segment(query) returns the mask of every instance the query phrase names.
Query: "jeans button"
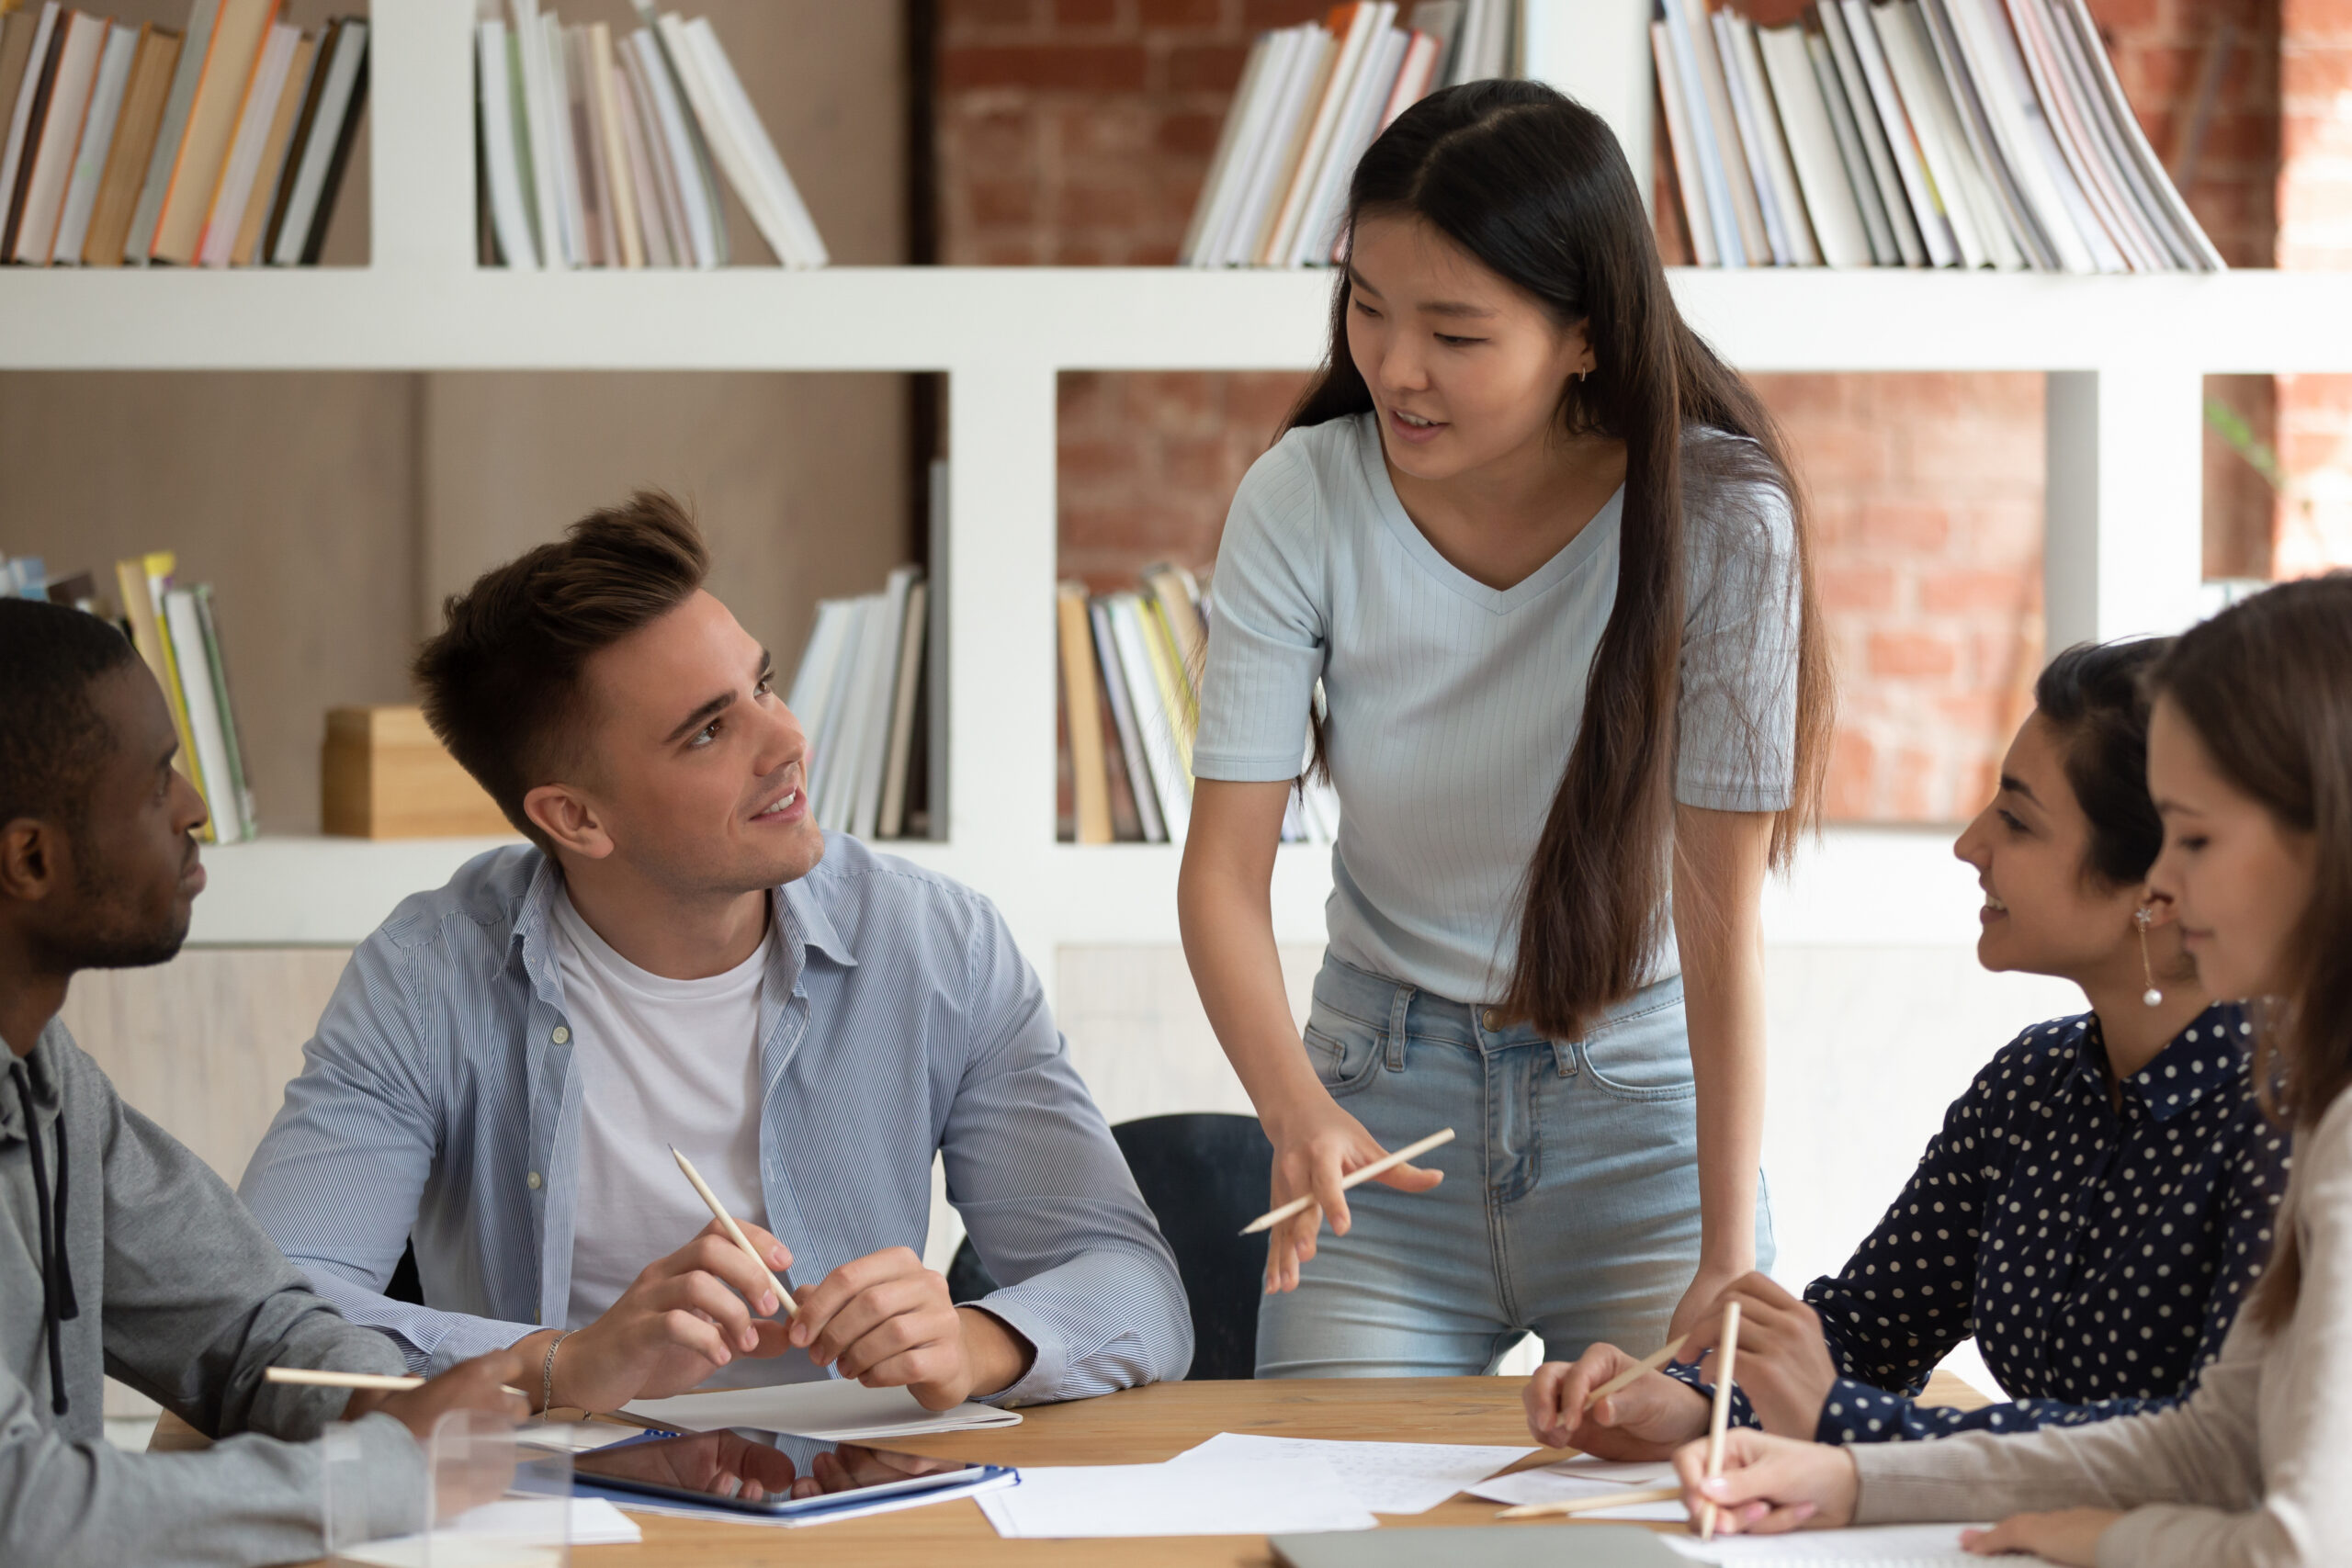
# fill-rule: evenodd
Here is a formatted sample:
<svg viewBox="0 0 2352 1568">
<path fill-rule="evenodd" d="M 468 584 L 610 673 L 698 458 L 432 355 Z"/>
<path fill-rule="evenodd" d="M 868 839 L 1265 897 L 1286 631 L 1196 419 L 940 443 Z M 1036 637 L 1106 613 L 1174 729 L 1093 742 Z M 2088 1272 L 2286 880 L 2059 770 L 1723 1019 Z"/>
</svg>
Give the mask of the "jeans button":
<svg viewBox="0 0 2352 1568">
<path fill-rule="evenodd" d="M 1484 1028 L 1490 1032 L 1499 1030 L 1502 1026 L 1501 1019 L 1498 1009 L 1488 1008 L 1483 1010 L 1482 1021 Z"/>
</svg>

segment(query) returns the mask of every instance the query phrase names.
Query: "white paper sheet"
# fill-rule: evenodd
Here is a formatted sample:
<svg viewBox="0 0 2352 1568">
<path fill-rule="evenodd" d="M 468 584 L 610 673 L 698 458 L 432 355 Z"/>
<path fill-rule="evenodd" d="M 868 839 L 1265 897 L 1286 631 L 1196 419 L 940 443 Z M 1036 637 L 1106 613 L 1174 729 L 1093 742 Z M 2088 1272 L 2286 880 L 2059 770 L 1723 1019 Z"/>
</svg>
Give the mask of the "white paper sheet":
<svg viewBox="0 0 2352 1568">
<path fill-rule="evenodd" d="M 763 1387 L 690 1393 L 671 1398 L 633 1402 L 622 1413 L 675 1431 L 707 1431 L 746 1427 L 832 1441 L 865 1443 L 924 1434 L 1017 1425 L 1022 1419 L 1020 1413 L 967 1403 L 939 1412 L 928 1411 L 904 1388 L 871 1389 L 850 1380 L 830 1379 Z"/>
<path fill-rule="evenodd" d="M 1670 1462 L 1609 1461 L 1581 1455 L 1549 1466 L 1494 1477 L 1466 1488 L 1474 1497 L 1512 1505 L 1549 1502 L 1590 1497 L 1600 1494 L 1675 1483 L 1675 1472 Z M 1669 1500 L 1600 1510 L 1577 1517 L 1601 1521 L 1682 1523 L 1688 1517 L 1680 1502 Z"/>
<path fill-rule="evenodd" d="M 1378 1524 L 1372 1514 L 1358 1505 L 1328 1462 L 1285 1455 L 1238 1464 L 1214 1459 L 1151 1465 L 1023 1468 L 1020 1485 L 986 1495 L 978 1504 L 1001 1536 L 1009 1539 L 1231 1535 L 1257 1535 L 1372 1529 Z"/>
<path fill-rule="evenodd" d="M 1180 1463 L 1217 1461 L 1238 1463 L 1256 1463 L 1276 1459 L 1304 1457 L 1327 1461 L 1359 1506 L 1376 1514 L 1421 1514 L 1534 1450 L 1532 1447 L 1484 1446 L 1373 1441 L 1334 1441 L 1222 1432 L 1170 1461 Z"/>
<path fill-rule="evenodd" d="M 1975 1526 L 1943 1523 L 1793 1532 L 1771 1536 L 1720 1536 L 1706 1544 L 1689 1537 L 1663 1537 L 1672 1549 L 1696 1562 L 1723 1565 L 1771 1564 L 1783 1568 L 1955 1568 L 1962 1564 L 2031 1564 L 2045 1561 L 2037 1557 L 2011 1556 L 1993 1560 L 1969 1555 L 1960 1544 L 1961 1530 Z"/>
</svg>

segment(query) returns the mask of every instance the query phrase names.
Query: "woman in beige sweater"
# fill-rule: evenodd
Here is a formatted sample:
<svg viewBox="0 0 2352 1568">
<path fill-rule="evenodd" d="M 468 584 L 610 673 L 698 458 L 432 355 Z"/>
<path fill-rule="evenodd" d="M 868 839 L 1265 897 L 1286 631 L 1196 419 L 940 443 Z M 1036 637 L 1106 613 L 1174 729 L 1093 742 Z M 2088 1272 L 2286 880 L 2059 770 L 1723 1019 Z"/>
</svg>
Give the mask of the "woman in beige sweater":
<svg viewBox="0 0 2352 1568">
<path fill-rule="evenodd" d="M 1977 1553 L 2027 1551 L 2073 1565 L 2312 1565 L 2352 1562 L 2352 573 L 2273 588 L 2185 634 L 2155 671 L 2148 773 L 2166 836 L 2150 883 L 2175 899 L 2188 946 L 2211 995 L 2259 998 L 2256 1073 L 2272 1112 L 2295 1129 L 2293 1172 L 2271 1263 L 2215 1363 L 2187 1404 L 2156 1414 L 2020 1435 L 1971 1434 L 1922 1443 L 1832 1449 L 1742 1429 L 1730 1434 L 1723 1477 L 1707 1482 L 1703 1439 L 1676 1454 L 1690 1508 L 1717 1505 L 1717 1529 L 1762 1533 L 1803 1528 L 2007 1516 L 1964 1539 Z"/>
</svg>

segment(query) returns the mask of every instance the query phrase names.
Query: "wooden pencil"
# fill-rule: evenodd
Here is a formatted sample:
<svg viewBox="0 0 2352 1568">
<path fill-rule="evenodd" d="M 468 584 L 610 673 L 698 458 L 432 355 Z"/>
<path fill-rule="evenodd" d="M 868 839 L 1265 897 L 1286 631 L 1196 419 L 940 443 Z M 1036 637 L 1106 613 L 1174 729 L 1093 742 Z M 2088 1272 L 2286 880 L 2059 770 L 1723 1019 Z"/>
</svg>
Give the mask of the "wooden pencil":
<svg viewBox="0 0 2352 1568">
<path fill-rule="evenodd" d="M 790 1292 L 773 1272 L 715 1194 L 701 1177 L 686 1156 L 671 1145 L 672 1153 L 678 1166 L 729 1236 L 755 1264 L 775 1294 L 781 1311 L 786 1319 L 797 1316 L 797 1306 Z"/>
<path fill-rule="evenodd" d="M 263 1381 L 272 1383 L 361 1391 L 404 1392 L 423 1386 L 427 1380 L 417 1376 L 331 1371 L 279 1366 L 266 1368 Z M 506 1384 L 507 1390 L 529 1399 L 527 1392 Z"/>
<path fill-rule="evenodd" d="M 1600 1494 L 1589 1496 L 1521 1505 L 1501 1510 L 1497 1517 L 1502 1520 L 1572 1515 L 1599 1510 L 1678 1499 L 1683 1495 L 1682 1487 L 1664 1485 Z"/>
<path fill-rule="evenodd" d="M 1448 1128 L 1409 1145 L 1343 1177 L 1340 1185 L 1342 1190 L 1351 1190 L 1426 1152 L 1454 1139 L 1454 1130 Z M 1311 1194 L 1295 1198 L 1252 1221 L 1240 1234 L 1244 1235 L 1261 1233 L 1312 1207 L 1317 1201 Z"/>
<path fill-rule="evenodd" d="M 1721 1477 L 1734 1382 L 1740 1307 L 1736 1300 L 1726 1303 L 1717 1350 L 1714 1399 L 1711 1416 L 1705 1479 L 1712 1481 Z M 1712 1502 L 1702 1502 L 1699 1522 L 1702 1540 L 1712 1541 L 1716 1517 L 1716 1506 Z"/>
<path fill-rule="evenodd" d="M 422 1377 L 326 1371 L 291 1367 L 271 1366 L 265 1371 L 265 1382 L 273 1383 L 354 1390 L 401 1392 L 421 1387 L 426 1380 Z"/>
</svg>

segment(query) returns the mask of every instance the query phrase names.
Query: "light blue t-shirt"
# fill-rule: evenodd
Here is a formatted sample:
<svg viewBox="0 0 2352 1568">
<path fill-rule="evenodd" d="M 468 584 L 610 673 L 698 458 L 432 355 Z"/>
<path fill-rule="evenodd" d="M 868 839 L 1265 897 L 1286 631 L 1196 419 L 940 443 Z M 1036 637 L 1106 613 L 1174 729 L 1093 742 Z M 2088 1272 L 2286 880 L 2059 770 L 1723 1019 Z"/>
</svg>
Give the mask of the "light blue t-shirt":
<svg viewBox="0 0 2352 1568">
<path fill-rule="evenodd" d="M 1467 1003 L 1499 998 L 1512 970 L 1525 874 L 1580 727 L 1590 664 L 1612 607 L 1619 569 L 1622 488 L 1575 538 L 1529 577 L 1505 591 L 1487 587 L 1447 562 L 1402 508 L 1369 413 L 1293 431 L 1251 467 L 1236 493 L 1218 554 L 1194 769 L 1197 778 L 1245 782 L 1284 781 L 1299 773 L 1315 682 L 1324 682 L 1328 761 L 1341 807 L 1328 920 L 1331 953 L 1348 964 Z M 1780 811 L 1791 798 L 1800 595 L 1792 515 L 1777 487 L 1705 480 L 1705 466 L 1685 461 L 1686 599 L 1674 795 L 1681 804 L 1728 811 Z M 1651 964 L 1652 981 L 1679 972 L 1670 942 Z M 1731 437 L 1695 431 L 1685 453 Z"/>
</svg>

